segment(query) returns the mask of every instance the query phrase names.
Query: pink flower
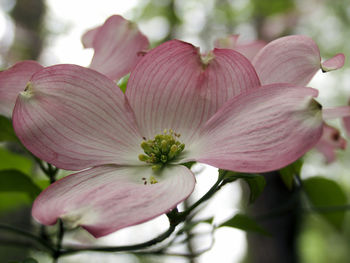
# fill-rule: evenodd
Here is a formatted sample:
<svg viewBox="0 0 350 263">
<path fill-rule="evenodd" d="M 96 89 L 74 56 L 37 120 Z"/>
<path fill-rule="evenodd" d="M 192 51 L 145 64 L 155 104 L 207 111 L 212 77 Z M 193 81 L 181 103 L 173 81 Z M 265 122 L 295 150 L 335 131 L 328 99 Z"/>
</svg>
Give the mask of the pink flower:
<svg viewBox="0 0 350 263">
<path fill-rule="evenodd" d="M 40 64 L 34 61 L 24 61 L 19 63 L 18 63 L 13 66 L 9 69 L 5 71 L 0 72 L 0 114 L 10 118 L 12 116 L 12 112 L 15 104 L 15 101 L 20 91 L 23 91 L 26 84 L 33 74 L 43 68 Z"/>
<path fill-rule="evenodd" d="M 323 154 L 325 158 L 327 163 L 329 163 L 334 162 L 336 158 L 335 153 L 336 149 L 340 149 L 344 150 L 346 147 L 347 142 L 346 141 L 342 136 L 341 138 L 340 132 L 335 128 L 326 124 L 324 124 L 323 128 L 323 132 L 322 136 L 320 140 L 316 145 L 315 148 Z"/>
<path fill-rule="evenodd" d="M 204 57 L 199 56 L 198 49 L 187 43 L 175 40 L 164 43 L 147 53 L 138 63 L 131 74 L 126 92 L 122 93 L 112 80 L 93 70 L 73 65 L 58 65 L 42 69 L 33 75 L 25 90 L 18 96 L 13 115 L 13 123 L 16 133 L 24 145 L 36 156 L 60 168 L 71 170 L 84 170 L 66 177 L 49 186 L 36 200 L 31 214 L 42 224 L 52 225 L 59 217 L 73 225 L 80 225 L 96 237 L 106 235 L 121 228 L 143 222 L 169 211 L 189 196 L 195 185 L 195 178 L 191 171 L 181 164 L 191 161 L 201 162 L 224 169 L 245 172 L 264 172 L 278 169 L 296 160 L 317 143 L 322 133 L 322 114 L 319 104 L 312 99 L 317 96 L 317 90 L 285 84 L 274 84 L 262 86 L 252 65 L 246 58 L 233 50 L 215 49 Z"/>
<path fill-rule="evenodd" d="M 279 38 L 269 43 L 257 53 L 252 62 L 261 82 L 265 85 L 275 83 L 289 83 L 295 85 L 299 85 L 303 86 L 308 84 L 317 71 L 321 69 L 325 72 L 341 68 L 344 64 L 345 58 L 344 54 L 338 54 L 331 58 L 321 63 L 321 58 L 319 49 L 316 43 L 309 37 L 301 35 L 294 35 Z"/>
<path fill-rule="evenodd" d="M 89 31 L 83 35 L 82 40 L 84 47 L 89 48 L 94 48 L 94 55 L 91 62 L 90 68 L 97 70 L 113 80 L 117 80 L 129 73 L 136 64 L 140 57 L 138 53 L 148 48 L 149 43 L 146 37 L 137 29 L 136 25 L 126 20 L 120 16 L 114 15 L 107 19 L 103 25 Z M 13 109 L 18 93 L 24 90 L 26 84 L 34 73 L 44 68 L 35 61 L 23 61 L 17 63 L 9 69 L 0 73 L 0 114 L 11 118 Z"/>
<path fill-rule="evenodd" d="M 138 53 L 148 49 L 149 45 L 149 41 L 138 29 L 137 25 L 134 23 L 129 21 L 118 15 L 114 15 L 107 19 L 104 24 L 96 28 L 90 30 L 85 33 L 82 38 L 82 42 L 85 48 L 94 48 L 94 55 L 91 62 L 90 67 L 91 68 L 96 70 L 113 80 L 118 80 L 125 75 L 131 72 L 133 68 L 136 64 L 140 57 Z"/>
<path fill-rule="evenodd" d="M 223 48 L 232 49 L 240 53 L 250 60 L 251 62 L 253 59 L 260 50 L 266 45 L 266 41 L 259 40 L 243 43 L 239 40 L 239 35 L 230 35 L 224 38 L 220 38 L 215 40 L 214 45 L 217 48 Z"/>
<path fill-rule="evenodd" d="M 321 58 L 319 49 L 315 42 L 310 38 L 306 36 L 297 35 L 295 36 L 289 36 L 280 38 L 269 43 L 256 55 L 252 62 L 263 84 L 269 84 L 277 82 L 288 83 L 295 85 L 307 85 L 315 74 L 321 69 L 324 72 L 338 69 L 344 66 L 345 58 L 344 54 L 338 54 L 331 58 L 321 63 Z M 315 147 L 322 153 L 328 163 L 335 161 L 335 149 L 345 149 L 346 145 L 346 141 L 341 137 L 336 129 L 324 123 L 324 131 L 321 139 Z M 350 107 L 339 107 L 331 109 L 325 109 L 323 114 L 325 119 L 332 119 L 350 115 Z"/>
<path fill-rule="evenodd" d="M 310 38 L 306 36 L 298 35 L 283 37 L 275 40 L 264 46 L 261 42 L 255 41 L 243 45 L 243 48 L 237 44 L 238 35 L 233 35 L 225 39 L 217 40 L 217 42 L 226 43 L 226 48 L 230 48 L 235 50 L 250 58 L 259 76 L 261 83 L 265 85 L 275 83 L 286 83 L 304 86 L 308 84 L 312 78 L 320 69 L 324 72 L 338 69 L 343 67 L 345 59 L 344 54 L 338 54 L 322 63 L 319 49 L 315 42 Z M 316 147 L 325 157 L 327 162 L 329 163 L 335 160 L 335 149 L 345 149 L 346 145 L 346 141 L 341 137 L 336 129 L 324 123 L 324 130 L 323 135 Z M 332 109 L 326 109 L 324 113 L 324 118 L 336 118 L 350 115 L 350 107 L 339 107 Z M 350 127 L 350 117 L 344 117 L 345 127 Z"/>
<path fill-rule="evenodd" d="M 309 37 L 301 35 L 294 35 L 279 38 L 267 44 L 263 41 L 259 40 L 249 42 L 243 44 L 239 42 L 239 35 L 231 35 L 225 38 L 220 38 L 215 41 L 214 45 L 218 48 L 225 48 L 232 49 L 246 56 L 252 63 L 257 72 L 262 84 L 287 83 L 304 86 L 308 84 L 312 78 L 320 69 L 324 72 L 335 70 L 343 67 L 345 60 L 345 55 L 340 53 L 329 59 L 321 63 L 321 58 L 319 49 L 316 43 Z"/>
</svg>

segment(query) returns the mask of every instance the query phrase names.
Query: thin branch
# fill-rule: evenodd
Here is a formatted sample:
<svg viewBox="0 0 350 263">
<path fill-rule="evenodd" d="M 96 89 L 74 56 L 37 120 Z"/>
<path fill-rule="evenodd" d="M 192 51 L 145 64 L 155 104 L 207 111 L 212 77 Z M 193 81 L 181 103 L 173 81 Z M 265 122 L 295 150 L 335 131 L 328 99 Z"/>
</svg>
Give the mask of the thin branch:
<svg viewBox="0 0 350 263">
<path fill-rule="evenodd" d="M 49 178 L 50 182 L 50 184 L 54 184 L 52 183 L 56 182 L 56 176 L 59 170 L 57 167 L 55 167 L 49 163 L 46 163 L 47 167 L 46 168 L 42 160 L 31 154 L 36 162 L 39 166 L 43 173 Z"/>
<path fill-rule="evenodd" d="M 57 260 L 61 255 L 62 242 L 64 234 L 64 227 L 63 222 L 60 218 L 58 221 L 57 242 L 56 245 L 56 252 L 53 256 L 54 262 L 58 261 Z"/>
<path fill-rule="evenodd" d="M 184 232 L 187 238 L 186 239 L 186 246 L 188 251 L 189 257 L 188 256 L 189 262 L 190 263 L 195 263 L 195 258 L 193 255 L 195 254 L 194 250 L 195 250 L 194 246 L 195 246 L 193 241 L 192 238 L 193 236 L 191 232 L 191 229 L 187 227 L 186 229 L 186 223 L 190 224 L 193 222 L 189 221 L 186 221 L 185 224 L 184 228 Z M 184 205 L 186 210 L 189 208 L 189 199 L 185 200 Z"/>
<path fill-rule="evenodd" d="M 223 179 L 225 175 L 223 174 L 221 175 L 219 175 L 217 180 L 215 184 L 210 188 L 208 192 L 204 195 L 196 202 L 187 209 L 184 211 L 179 213 L 179 215 L 185 219 L 189 214 L 201 204 L 211 198 L 220 188 L 223 181 Z"/>
<path fill-rule="evenodd" d="M 215 243 L 215 239 L 213 235 L 216 228 L 214 226 L 211 232 L 210 232 L 212 235 L 212 237 L 210 245 L 206 248 L 197 252 L 193 253 L 174 253 L 164 252 L 165 250 L 165 248 L 154 251 L 150 251 L 138 252 L 133 253 L 133 254 L 140 255 L 145 255 L 164 256 L 173 256 L 178 257 L 195 258 L 203 254 L 211 249 Z"/>
<path fill-rule="evenodd" d="M 82 248 L 70 247 L 64 247 L 63 250 L 60 254 L 62 256 L 76 253 L 84 251 L 90 251 L 111 252 L 123 252 L 137 250 L 143 249 L 147 247 L 149 247 L 161 242 L 170 236 L 174 231 L 176 227 L 176 226 L 171 224 L 168 229 L 168 230 L 163 233 L 155 238 L 150 240 L 146 242 L 141 243 L 132 245 L 113 247 L 108 246 L 102 247 L 86 247 Z"/>
</svg>

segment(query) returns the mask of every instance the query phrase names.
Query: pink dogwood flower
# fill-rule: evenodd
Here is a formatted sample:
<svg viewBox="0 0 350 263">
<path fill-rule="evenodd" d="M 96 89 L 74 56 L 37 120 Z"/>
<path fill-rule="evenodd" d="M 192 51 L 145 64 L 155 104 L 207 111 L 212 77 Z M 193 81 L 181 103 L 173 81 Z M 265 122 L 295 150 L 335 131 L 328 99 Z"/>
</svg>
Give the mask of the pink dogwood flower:
<svg viewBox="0 0 350 263">
<path fill-rule="evenodd" d="M 88 31 L 82 36 L 82 42 L 85 48 L 94 48 L 94 55 L 89 67 L 100 72 L 113 80 L 118 80 L 125 75 L 131 72 L 133 68 L 136 64 L 140 57 L 137 53 L 148 50 L 149 42 L 146 36 L 141 33 L 135 23 L 129 21 L 118 15 L 114 15 L 107 19 L 104 24 Z"/>
<path fill-rule="evenodd" d="M 74 65 L 58 65 L 41 69 L 32 76 L 24 91 L 18 96 L 13 115 L 13 123 L 16 134 L 27 148 L 38 157 L 62 169 L 81 171 L 61 179 L 44 190 L 34 202 L 32 214 L 41 224 L 52 225 L 60 218 L 74 226 L 80 225 L 96 237 L 104 236 L 119 229 L 146 221 L 169 211 L 189 196 L 195 185 L 195 178 L 192 172 L 182 164 L 191 161 L 201 162 L 223 169 L 244 172 L 264 172 L 279 169 L 296 160 L 317 143 L 321 136 L 323 127 L 321 106 L 312 98 L 318 95 L 317 90 L 286 84 L 261 85 L 253 66 L 244 56 L 232 50 L 224 49 L 215 49 L 204 57 L 199 54 L 198 49 L 187 43 L 174 40 L 165 43 L 148 52 L 138 63 L 131 73 L 126 93 L 122 93 L 113 81 L 96 71 Z"/>
<path fill-rule="evenodd" d="M 136 64 L 140 57 L 138 53 L 148 49 L 149 43 L 146 37 L 137 29 L 136 25 L 126 20 L 120 16 L 114 15 L 107 19 L 104 24 L 94 29 L 90 30 L 83 35 L 82 41 L 85 48 L 94 48 L 94 54 L 90 67 L 102 73 L 113 80 L 118 80 L 131 71 Z M 24 90 L 26 84 L 34 73 L 44 68 L 35 61 L 23 61 L 17 63 L 6 71 L 0 72 L 0 114 L 10 118 L 12 114 L 13 109 L 18 93 Z"/>
<path fill-rule="evenodd" d="M 321 58 L 319 49 L 316 43 L 309 37 L 301 35 L 294 35 L 279 38 L 269 43 L 257 53 L 252 62 L 262 84 L 266 85 L 274 83 L 287 83 L 304 86 L 308 84 L 314 75 L 321 69 L 326 72 L 338 69 L 344 66 L 345 55 L 340 53 L 329 59 L 321 63 Z"/>
<path fill-rule="evenodd" d="M 269 84 L 277 82 L 288 83 L 295 85 L 307 85 L 314 76 L 320 69 L 324 72 L 335 70 L 343 67 L 345 60 L 345 55 L 340 53 L 329 59 L 321 63 L 321 58 L 319 49 L 316 43 L 310 37 L 299 35 L 280 38 L 269 43 L 262 49 L 258 53 L 254 58 L 252 62 L 258 74 L 260 79 L 263 84 Z M 323 154 L 328 164 L 335 160 L 335 149 L 346 149 L 346 143 L 345 139 L 341 137 L 336 129 L 324 123 L 324 131 L 322 137 L 315 148 Z M 350 116 L 350 107 L 338 107 L 324 110 L 324 120 L 328 119 L 339 118 L 343 116 Z"/>
<path fill-rule="evenodd" d="M 319 49 L 316 43 L 309 37 L 301 35 L 294 35 L 279 38 L 266 44 L 263 40 L 259 40 L 243 43 L 239 43 L 239 35 L 231 35 L 224 38 L 217 39 L 214 43 L 215 47 L 232 49 L 246 56 L 253 64 L 262 84 L 283 83 L 287 83 L 304 86 L 308 84 L 312 78 L 320 69 L 324 72 L 335 70 L 343 67 L 345 60 L 344 54 L 340 53 L 329 59 L 321 63 L 321 58 Z"/>
<path fill-rule="evenodd" d="M 293 85 L 300 85 L 304 86 L 308 84 L 312 78 L 320 69 L 324 72 L 338 69 L 343 67 L 345 59 L 344 54 L 338 54 L 322 63 L 319 49 L 316 43 L 310 38 L 306 36 L 298 35 L 283 37 L 264 45 L 259 41 L 254 41 L 241 46 L 237 44 L 238 39 L 238 35 L 233 35 L 226 38 L 220 39 L 216 41 L 218 47 L 219 42 L 223 47 L 232 49 L 241 53 L 251 60 L 259 76 L 260 80 L 263 84 L 282 83 L 289 83 Z M 340 136 L 338 130 L 324 123 L 324 130 L 323 135 L 316 147 L 325 157 L 328 163 L 335 161 L 335 149 L 345 149 L 346 145 L 345 139 Z M 332 109 L 327 109 L 324 115 L 327 118 L 337 118 L 350 115 L 350 107 L 339 107 Z M 350 117 L 344 117 L 345 129 L 347 126 L 348 119 L 350 128 Z M 332 112 L 332 116 L 328 115 Z"/>
</svg>

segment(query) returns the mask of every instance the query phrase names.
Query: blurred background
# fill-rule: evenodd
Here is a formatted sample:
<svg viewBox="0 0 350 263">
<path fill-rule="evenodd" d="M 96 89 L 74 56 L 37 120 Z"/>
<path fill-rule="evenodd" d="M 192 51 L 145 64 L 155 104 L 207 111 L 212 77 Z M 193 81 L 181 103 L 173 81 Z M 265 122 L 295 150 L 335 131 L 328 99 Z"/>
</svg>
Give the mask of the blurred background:
<svg viewBox="0 0 350 263">
<path fill-rule="evenodd" d="M 212 50 L 214 39 L 232 34 L 239 34 L 243 43 L 259 39 L 268 42 L 284 35 L 303 34 L 312 37 L 319 46 L 323 60 L 341 52 L 350 56 L 350 6 L 348 0 L 150 0 L 107 1 L 79 0 L 0 0 L 0 68 L 5 69 L 20 60 L 33 59 L 46 66 L 61 63 L 69 63 L 88 66 L 93 54 L 93 50 L 84 50 L 80 41 L 81 36 L 86 30 L 101 24 L 111 15 L 118 14 L 137 23 L 140 29 L 149 39 L 153 47 L 167 40 L 177 38 L 199 46 L 202 52 Z M 230 227 L 219 228 L 212 236 L 209 225 L 203 222 L 193 229 L 192 249 L 200 251 L 209 247 L 215 238 L 213 248 L 194 259 L 177 256 L 145 256 L 122 254 L 83 253 L 79 255 L 61 258 L 59 262 L 194 262 L 201 263 L 218 262 L 222 263 L 241 262 L 296 262 L 307 263 L 350 262 L 350 226 L 347 202 L 350 191 L 350 150 L 337 152 L 337 161 L 327 164 L 320 153 L 312 151 L 305 156 L 301 174 L 303 179 L 321 176 L 335 183 L 336 190 L 346 196 L 343 208 L 336 211 L 340 220 L 331 221 L 328 213 L 320 214 L 304 208 L 303 196 L 298 194 L 295 202 L 295 190 L 289 190 L 272 175 L 266 177 L 267 184 L 263 193 L 254 204 L 248 205 L 247 187 L 244 182 L 238 181 L 226 186 L 206 206 L 198 216 L 202 218 L 213 218 L 212 224 L 220 224 L 239 212 L 247 213 L 255 217 L 275 208 L 288 206 L 287 212 L 279 213 L 263 218 L 259 221 L 273 235 L 264 236 Z M 145 241 L 165 230 L 167 221 L 163 216 L 145 224 L 128 228 L 96 241 L 83 230 L 67 234 L 64 243 L 90 243 L 117 245 Z M 350 96 L 350 69 L 347 60 L 343 69 L 326 74 L 319 72 L 309 85 L 320 91 L 319 102 L 328 107 L 346 105 Z M 23 192 L 0 191 L 0 221 L 35 232 L 40 231 L 40 227 L 33 222 L 30 216 L 32 198 Z M 32 176 L 35 183 L 42 188 L 48 185 L 47 179 L 41 175 L 31 158 L 21 152 L 15 143 L 0 143 L 0 170 L 16 169 Z M 46 255 L 30 248 L 26 242 L 0 232 L 0 262 L 7 262 L 14 260 L 21 261 L 31 256 L 42 262 L 51 262 Z M 217 171 L 211 167 L 198 165 L 193 168 L 197 174 L 198 187 L 189 202 L 198 199 L 215 181 Z M 173 254 L 190 250 L 186 244 L 173 249 Z M 331 194 L 333 190 L 325 187 L 324 192 L 317 192 L 318 195 Z M 341 129 L 339 119 L 330 123 Z M 61 171 L 60 177 L 68 174 Z"/>
</svg>

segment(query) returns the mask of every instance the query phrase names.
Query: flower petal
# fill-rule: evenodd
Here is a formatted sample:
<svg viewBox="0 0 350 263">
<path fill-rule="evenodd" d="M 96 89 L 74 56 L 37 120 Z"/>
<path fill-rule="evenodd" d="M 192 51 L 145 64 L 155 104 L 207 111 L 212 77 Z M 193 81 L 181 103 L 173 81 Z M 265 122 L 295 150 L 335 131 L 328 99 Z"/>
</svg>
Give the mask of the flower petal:
<svg viewBox="0 0 350 263">
<path fill-rule="evenodd" d="M 340 53 L 338 54 L 337 54 L 333 57 L 327 60 L 322 63 L 321 67 L 324 72 L 326 72 L 338 69 L 343 67 L 345 62 L 345 58 L 344 54 Z"/>
<path fill-rule="evenodd" d="M 315 148 L 323 154 L 325 158 L 327 163 L 331 163 L 331 162 L 335 161 L 336 156 L 335 151 L 339 149 L 345 150 L 347 142 L 346 141 L 343 137 L 341 137 L 339 130 L 333 127 L 326 124 L 324 124 L 323 129 L 323 133 L 321 138 L 317 144 L 316 144 Z"/>
<path fill-rule="evenodd" d="M 266 44 L 266 42 L 264 41 L 259 40 L 253 41 L 246 43 L 241 43 L 238 41 L 239 35 L 230 35 L 225 38 L 221 38 L 217 39 L 214 43 L 215 48 L 223 48 L 232 49 L 242 54 L 251 61 L 252 61 L 255 56 Z"/>
<path fill-rule="evenodd" d="M 34 61 L 23 61 L 17 63 L 7 70 L 0 72 L 0 114 L 6 116 L 10 118 L 13 110 L 18 93 L 24 90 L 26 84 L 33 74 L 43 68 L 41 65 Z"/>
<path fill-rule="evenodd" d="M 142 135 L 148 139 L 153 137 L 165 129 L 172 129 L 176 132 L 181 134 L 181 141 L 187 145 L 197 132 L 199 127 L 209 119 L 225 101 L 241 93 L 259 86 L 259 80 L 252 65 L 244 56 L 232 50 L 224 49 L 217 49 L 203 57 L 199 56 L 198 49 L 190 44 L 176 40 L 172 40 L 165 43 L 148 52 L 137 65 L 131 74 L 127 87 L 126 94 L 135 113 Z"/>
<path fill-rule="evenodd" d="M 280 38 L 269 43 L 257 54 L 253 60 L 253 64 L 263 85 L 275 83 L 288 83 L 300 86 L 305 86 L 320 68 L 321 64 L 320 65 L 321 59 L 319 49 L 315 42 L 310 37 L 299 35 L 294 35 Z"/>
<path fill-rule="evenodd" d="M 84 48 L 92 48 L 94 47 L 93 43 L 97 33 L 101 28 L 103 26 L 98 26 L 98 27 L 91 29 L 84 33 L 81 39 L 82 45 L 83 43 Z"/>
<path fill-rule="evenodd" d="M 25 91 L 18 96 L 13 116 L 13 123 L 16 134 L 27 148 L 38 157 L 60 168 L 71 170 L 78 170 L 97 165 L 112 163 L 125 164 L 140 163 L 137 156 L 141 151 L 140 144 L 142 140 L 137 130 L 132 111 L 124 95 L 114 82 L 96 71 L 74 65 L 58 65 L 48 67 L 34 74 Z"/>
<path fill-rule="evenodd" d="M 139 59 L 138 52 L 146 50 L 149 45 L 147 38 L 139 31 L 136 25 L 126 20 L 122 16 L 114 15 L 107 19 L 103 25 L 89 31 L 84 35 L 82 40 L 84 45 L 88 47 L 93 47 L 95 51 L 90 67 L 102 73 L 112 79 L 116 81 L 131 71 Z"/>
<path fill-rule="evenodd" d="M 155 175 L 150 166 L 142 167 L 124 167 L 109 165 L 97 167 L 65 177 L 47 188 L 34 202 L 32 214 L 40 223 L 47 225 L 53 225 L 59 217 L 64 219 L 65 223 L 74 226 L 80 225 L 96 237 L 101 237 L 125 227 L 138 224 L 168 212 L 178 204 L 188 197 L 194 189 L 195 179 L 191 171 L 183 166 L 168 166 Z M 150 185 L 149 179 L 152 175 L 158 182 Z"/>
<path fill-rule="evenodd" d="M 323 119 L 326 120 L 338 118 L 345 117 L 350 117 L 350 106 L 337 106 L 339 107 L 329 108 L 323 109 Z"/>
<path fill-rule="evenodd" d="M 275 170 L 285 166 L 299 158 L 316 144 L 322 133 L 322 117 L 320 105 L 311 98 L 317 95 L 317 91 L 310 88 L 302 88 L 284 84 L 273 84 L 242 94 L 228 102 L 207 122 L 200 134 L 200 138 L 194 147 L 197 154 L 195 160 L 224 169 L 243 172 L 265 172 Z"/>
</svg>

